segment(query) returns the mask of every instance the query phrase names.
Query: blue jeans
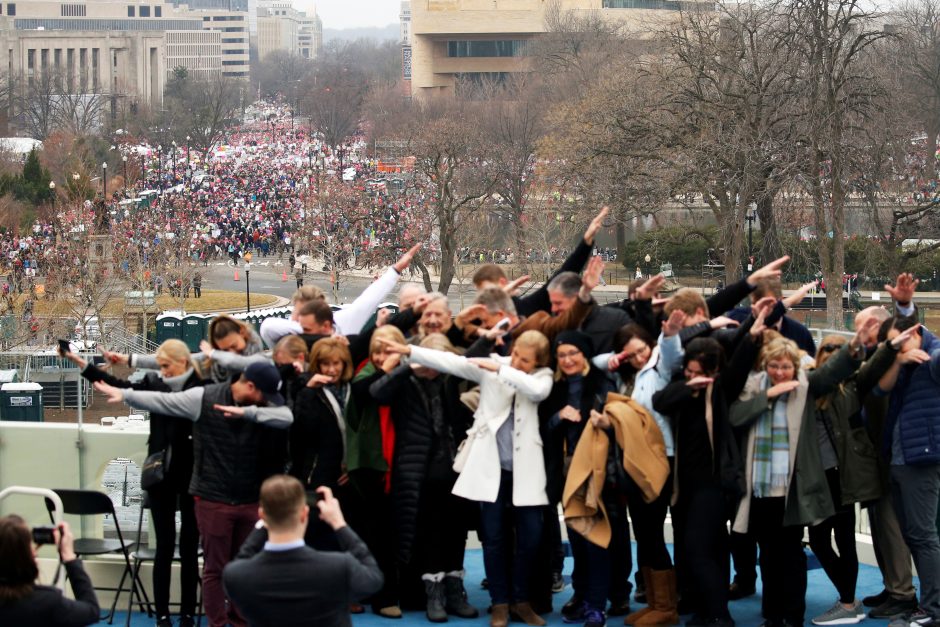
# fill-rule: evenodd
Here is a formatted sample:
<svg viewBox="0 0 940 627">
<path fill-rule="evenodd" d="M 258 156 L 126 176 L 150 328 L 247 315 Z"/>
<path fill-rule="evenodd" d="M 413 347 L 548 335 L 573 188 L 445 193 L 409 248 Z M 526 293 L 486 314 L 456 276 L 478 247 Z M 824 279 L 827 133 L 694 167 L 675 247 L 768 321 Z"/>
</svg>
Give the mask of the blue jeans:
<svg viewBox="0 0 940 627">
<path fill-rule="evenodd" d="M 528 589 L 529 567 L 539 546 L 541 538 L 543 508 L 539 506 L 516 507 L 512 503 L 512 472 L 503 470 L 497 498 L 494 503 L 481 502 L 481 535 L 484 557 L 484 564 L 491 600 L 494 605 L 512 602 L 523 602 L 528 600 Z M 512 588 L 510 592 L 509 554 L 514 540 L 515 550 L 511 568 Z M 507 533 L 510 521 L 515 531 L 515 538 Z"/>
</svg>

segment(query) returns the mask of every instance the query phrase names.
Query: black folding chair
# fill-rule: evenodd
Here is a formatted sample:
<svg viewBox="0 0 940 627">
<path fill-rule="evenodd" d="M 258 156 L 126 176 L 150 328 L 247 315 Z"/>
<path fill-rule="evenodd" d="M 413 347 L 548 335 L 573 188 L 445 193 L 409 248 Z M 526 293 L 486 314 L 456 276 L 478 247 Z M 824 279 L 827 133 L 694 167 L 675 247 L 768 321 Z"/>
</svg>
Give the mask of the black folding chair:
<svg viewBox="0 0 940 627">
<path fill-rule="evenodd" d="M 116 553 L 123 556 L 125 565 L 118 588 L 95 587 L 96 589 L 115 592 L 114 600 L 106 620 L 111 625 L 119 598 L 124 589 L 125 582 L 130 575 L 130 587 L 131 601 L 136 596 L 141 611 L 146 611 L 150 604 L 139 578 L 134 575 L 130 559 L 130 550 L 134 545 L 125 541 L 113 504 L 109 496 L 102 492 L 91 490 L 57 489 L 53 491 L 62 499 L 64 514 L 89 516 L 108 515 L 112 517 L 117 535 L 117 539 L 96 538 L 76 538 L 74 542 L 75 553 L 78 557 L 103 555 Z M 56 506 L 46 497 L 46 506 L 51 518 Z"/>
<path fill-rule="evenodd" d="M 137 549 L 130 554 L 133 562 L 133 575 L 139 582 L 139 574 L 141 566 L 146 562 L 154 562 L 156 553 L 154 549 L 141 543 L 143 528 L 143 511 L 150 508 L 149 495 L 146 491 L 142 491 L 144 497 L 141 503 L 138 522 L 137 535 Z M 201 576 L 197 578 L 198 594 L 196 604 L 196 626 L 200 626 L 203 613 L 202 606 L 202 581 Z M 128 599 L 128 615 L 126 627 L 130 627 L 130 617 L 133 600 Z M 181 561 L 178 544 L 173 555 L 173 561 Z M 148 599 L 147 614 L 152 617 L 151 607 Z M 170 602 L 171 607 L 180 603 Z"/>
</svg>

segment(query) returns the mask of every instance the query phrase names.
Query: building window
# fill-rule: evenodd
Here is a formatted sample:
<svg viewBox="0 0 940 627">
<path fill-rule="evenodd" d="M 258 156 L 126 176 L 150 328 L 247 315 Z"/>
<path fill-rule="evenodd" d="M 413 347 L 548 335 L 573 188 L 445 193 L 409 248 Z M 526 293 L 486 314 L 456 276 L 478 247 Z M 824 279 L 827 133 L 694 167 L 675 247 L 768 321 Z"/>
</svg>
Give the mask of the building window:
<svg viewBox="0 0 940 627">
<path fill-rule="evenodd" d="M 526 56 L 527 41 L 522 40 L 492 40 L 486 41 L 459 40 L 455 41 L 448 41 L 448 57 L 509 57 Z"/>
<path fill-rule="evenodd" d="M 64 4 L 60 6 L 60 14 L 64 17 L 82 17 L 86 16 L 86 5 L 82 4 Z"/>
<path fill-rule="evenodd" d="M 627 9 L 669 10 L 680 10 L 680 2 L 668 0 L 603 0 L 602 8 Z"/>
<path fill-rule="evenodd" d="M 154 9 L 155 13 L 155 17 L 162 17 L 162 7 L 160 6 L 155 6 Z"/>
<path fill-rule="evenodd" d="M 132 5 L 128 5 L 127 8 L 127 16 L 130 17 L 136 17 L 136 7 Z"/>
<path fill-rule="evenodd" d="M 139 7 L 139 16 L 142 17 L 150 17 L 150 7 L 148 6 L 143 5 Z"/>
<path fill-rule="evenodd" d="M 16 14 L 16 4 L 14 3 L 8 3 L 7 6 L 7 15 L 10 16 L 15 16 Z"/>
</svg>

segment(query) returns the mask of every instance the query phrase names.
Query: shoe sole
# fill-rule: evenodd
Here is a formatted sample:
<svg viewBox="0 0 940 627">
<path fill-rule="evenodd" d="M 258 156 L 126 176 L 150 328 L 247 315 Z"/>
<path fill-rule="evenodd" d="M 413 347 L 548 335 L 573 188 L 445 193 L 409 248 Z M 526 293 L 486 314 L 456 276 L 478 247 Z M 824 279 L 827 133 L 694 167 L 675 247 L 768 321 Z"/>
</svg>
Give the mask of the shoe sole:
<svg viewBox="0 0 940 627">
<path fill-rule="evenodd" d="M 849 617 L 826 621 L 817 622 L 817 620 L 812 620 L 812 624 L 821 626 L 836 625 L 843 625 L 856 624 L 860 623 L 863 618 L 859 618 L 857 614 L 855 617 Z"/>
</svg>

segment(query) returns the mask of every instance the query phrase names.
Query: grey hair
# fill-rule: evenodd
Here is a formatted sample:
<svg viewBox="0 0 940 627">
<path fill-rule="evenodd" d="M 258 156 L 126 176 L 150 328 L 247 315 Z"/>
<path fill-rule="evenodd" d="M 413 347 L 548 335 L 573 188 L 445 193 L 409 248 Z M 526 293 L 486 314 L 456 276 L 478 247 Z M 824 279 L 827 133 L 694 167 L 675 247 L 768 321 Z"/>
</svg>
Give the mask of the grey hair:
<svg viewBox="0 0 940 627">
<path fill-rule="evenodd" d="M 479 292 L 475 299 L 475 304 L 480 304 L 486 306 L 488 312 L 492 314 L 501 311 L 505 313 L 515 315 L 516 311 L 514 303 L 509 295 L 502 289 L 498 287 L 489 287 Z"/>
<path fill-rule="evenodd" d="M 566 297 L 573 297 L 577 295 L 582 285 L 581 277 L 577 273 L 568 271 L 560 273 L 550 280 L 547 286 L 547 291 L 559 291 Z"/>
<path fill-rule="evenodd" d="M 446 295 L 438 291 L 428 293 L 427 303 L 430 304 L 439 301 L 444 301 L 445 307 L 450 311 L 449 301 Z"/>
</svg>

